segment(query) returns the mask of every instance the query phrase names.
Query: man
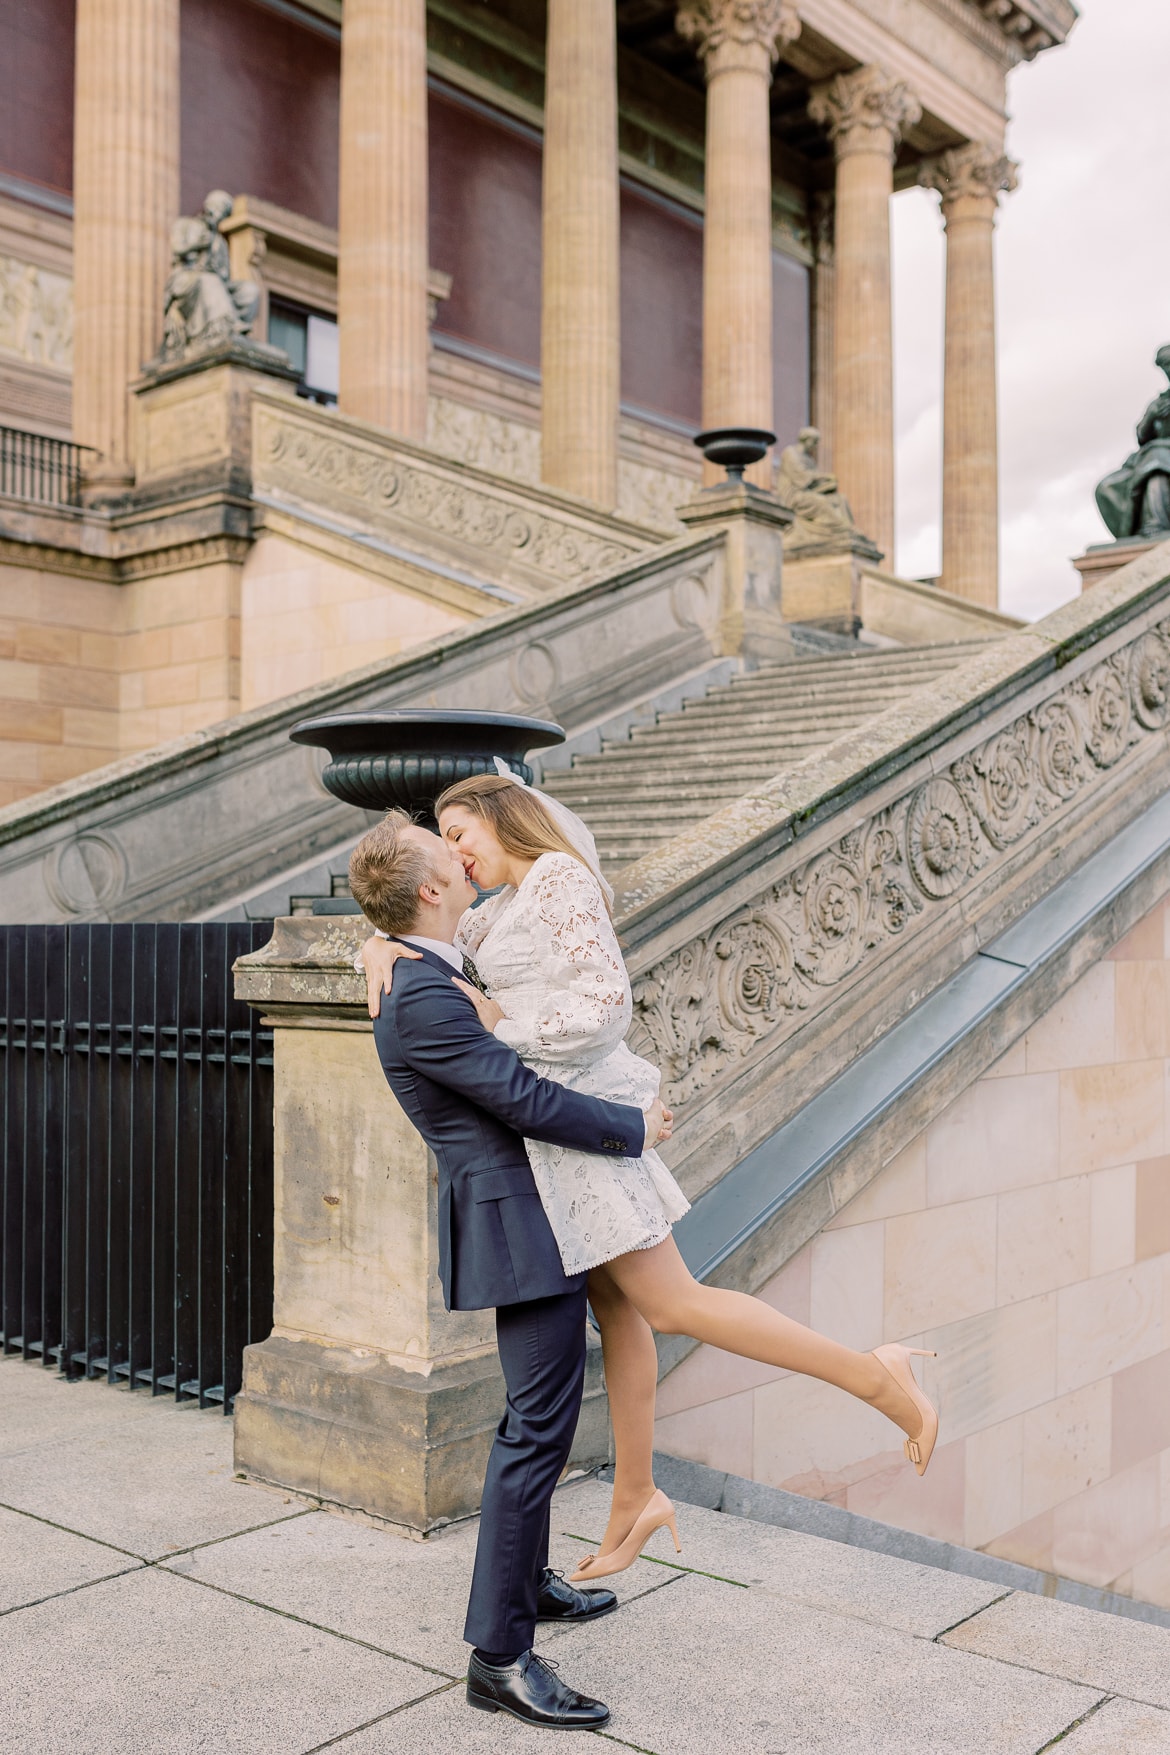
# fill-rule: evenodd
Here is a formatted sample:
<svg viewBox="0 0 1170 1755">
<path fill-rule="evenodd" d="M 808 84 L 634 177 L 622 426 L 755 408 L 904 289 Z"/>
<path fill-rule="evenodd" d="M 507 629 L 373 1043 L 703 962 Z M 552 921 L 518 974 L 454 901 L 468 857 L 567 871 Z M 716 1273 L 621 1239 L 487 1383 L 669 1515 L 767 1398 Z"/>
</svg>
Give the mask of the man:
<svg viewBox="0 0 1170 1755">
<path fill-rule="evenodd" d="M 585 1358 L 585 1275 L 567 1276 L 535 1186 L 522 1135 L 599 1153 L 636 1154 L 669 1132 L 669 1118 L 658 1101 L 647 1111 L 588 1097 L 536 1076 L 490 1030 L 502 1014 L 492 1001 L 463 979 L 464 961 L 453 945 L 455 928 L 476 894 L 454 849 L 400 812 L 392 812 L 356 846 L 349 867 L 352 892 L 374 927 L 418 950 L 417 960 L 401 959 L 374 1026 L 375 1041 L 390 1088 L 437 1158 L 439 1174 L 439 1268 L 448 1309 L 495 1308 L 498 1346 L 508 1397 L 486 1470 L 478 1544 L 464 1636 L 473 1646 L 466 1690 L 470 1706 L 557 1728 L 595 1729 L 609 1721 L 609 1707 L 568 1687 L 531 1650 L 536 1621 L 594 1619 L 618 1606 L 611 1590 L 576 1591 L 547 1567 L 551 1496 L 569 1455 L 581 1403 Z"/>
</svg>

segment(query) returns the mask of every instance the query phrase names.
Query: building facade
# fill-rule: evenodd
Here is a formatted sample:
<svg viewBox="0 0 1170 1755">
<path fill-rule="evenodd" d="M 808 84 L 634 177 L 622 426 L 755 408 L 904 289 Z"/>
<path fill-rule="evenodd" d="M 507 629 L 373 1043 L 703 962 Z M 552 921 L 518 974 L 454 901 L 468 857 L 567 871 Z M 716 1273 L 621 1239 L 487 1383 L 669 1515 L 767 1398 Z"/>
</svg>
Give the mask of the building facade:
<svg viewBox="0 0 1170 1755">
<path fill-rule="evenodd" d="M 701 474 L 691 440 L 699 427 L 754 426 L 777 433 L 776 454 L 811 423 L 871 555 L 891 556 L 894 502 L 889 206 L 896 191 L 920 182 L 939 190 L 948 243 L 943 589 L 987 607 L 996 603 L 997 543 L 993 235 L 996 206 L 1016 175 L 1004 152 L 1008 74 L 1064 39 L 1076 18 L 1069 0 L 706 0 L 680 5 L 587 0 L 345 0 L 280 0 L 13 0 L 0 21 L 0 424 L 9 429 L 0 489 L 0 801 L 13 801 L 117 758 L 394 653 L 670 538 Z M 252 337 L 289 353 L 302 417 L 281 456 L 254 454 L 263 404 L 295 386 L 239 363 L 165 382 L 142 372 L 159 348 L 174 222 L 220 188 L 234 199 L 222 229 L 234 275 L 261 293 Z M 528 534 L 484 563 L 484 530 L 520 516 Z M 371 470 L 411 481 L 370 510 Z M 774 458 L 752 472 L 771 486 Z"/>
</svg>

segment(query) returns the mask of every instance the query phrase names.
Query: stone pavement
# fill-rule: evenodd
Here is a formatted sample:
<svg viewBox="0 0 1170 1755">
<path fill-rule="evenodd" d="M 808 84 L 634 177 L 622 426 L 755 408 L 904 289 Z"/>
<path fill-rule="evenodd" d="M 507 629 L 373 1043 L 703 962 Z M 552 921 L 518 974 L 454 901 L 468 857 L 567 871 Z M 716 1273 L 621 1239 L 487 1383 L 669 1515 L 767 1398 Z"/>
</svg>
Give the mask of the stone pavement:
<svg viewBox="0 0 1170 1755">
<path fill-rule="evenodd" d="M 465 1524 L 423 1545 L 232 1477 L 231 1424 L 222 1415 L 92 1383 L 67 1384 L 32 1365 L 0 1360 L 0 1751 L 5 1755 L 306 1755 L 332 1748 L 344 1755 L 520 1755 L 546 1746 L 550 1734 L 466 1709 L 462 1687 L 466 1650 L 459 1636 L 476 1529 Z M 1170 1631 L 709 1510 L 681 1508 L 681 1564 L 664 1531 L 618 1584 L 622 1609 L 592 1629 L 543 1630 L 538 1643 L 572 1683 L 607 1699 L 614 1712 L 603 1742 L 659 1755 L 1035 1755 L 1059 1743 L 1061 1755 L 1137 1755 L 1170 1750 Z M 564 1484 L 554 1501 L 554 1563 L 566 1567 L 602 1530 L 608 1489 L 591 1478 Z"/>
</svg>

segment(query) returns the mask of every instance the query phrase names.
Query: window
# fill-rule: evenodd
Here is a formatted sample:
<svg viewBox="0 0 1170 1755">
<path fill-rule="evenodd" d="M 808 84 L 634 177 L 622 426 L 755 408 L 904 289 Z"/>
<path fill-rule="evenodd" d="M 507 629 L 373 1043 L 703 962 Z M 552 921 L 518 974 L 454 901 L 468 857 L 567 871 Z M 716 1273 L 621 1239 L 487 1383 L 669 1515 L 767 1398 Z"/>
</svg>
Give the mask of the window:
<svg viewBox="0 0 1170 1755">
<path fill-rule="evenodd" d="M 269 303 L 268 339 L 270 344 L 283 349 L 299 376 L 298 394 L 323 404 L 334 405 L 338 400 L 339 375 L 338 326 L 333 318 L 274 296 Z"/>
</svg>

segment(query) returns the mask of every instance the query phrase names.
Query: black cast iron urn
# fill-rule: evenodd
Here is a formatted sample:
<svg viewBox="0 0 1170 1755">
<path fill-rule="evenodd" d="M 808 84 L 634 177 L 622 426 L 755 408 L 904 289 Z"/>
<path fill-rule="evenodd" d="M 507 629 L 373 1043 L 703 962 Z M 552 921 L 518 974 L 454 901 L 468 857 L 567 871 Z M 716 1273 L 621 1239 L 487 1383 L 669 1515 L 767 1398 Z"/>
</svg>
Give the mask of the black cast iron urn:
<svg viewBox="0 0 1170 1755">
<path fill-rule="evenodd" d="M 524 759 L 528 751 L 564 742 L 565 732 L 555 723 L 500 713 L 451 710 L 403 709 L 348 715 L 331 715 L 299 722 L 290 732 L 292 741 L 325 748 L 330 758 L 321 775 L 324 786 L 338 799 L 368 810 L 404 809 L 426 827 L 437 829 L 433 809 L 436 798 L 451 784 L 474 775 L 496 772 L 494 758 L 499 755 L 513 772 L 530 784 L 534 775 Z"/>
</svg>

